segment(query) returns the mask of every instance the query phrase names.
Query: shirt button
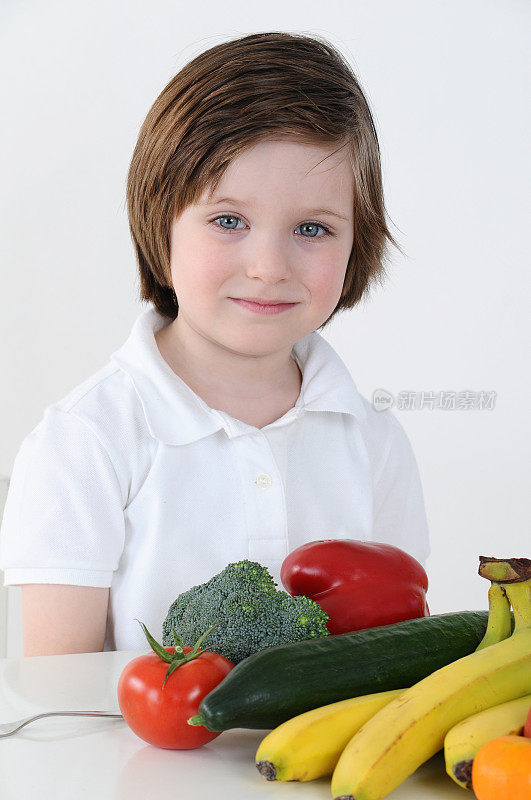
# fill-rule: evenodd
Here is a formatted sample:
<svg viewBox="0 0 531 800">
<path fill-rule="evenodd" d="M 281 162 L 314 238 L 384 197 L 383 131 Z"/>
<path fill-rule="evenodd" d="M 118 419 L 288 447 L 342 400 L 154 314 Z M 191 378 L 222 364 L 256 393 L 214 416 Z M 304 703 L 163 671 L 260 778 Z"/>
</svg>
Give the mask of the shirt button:
<svg viewBox="0 0 531 800">
<path fill-rule="evenodd" d="M 270 475 L 265 473 L 261 473 L 257 478 L 255 482 L 259 488 L 269 488 L 272 484 L 272 479 Z"/>
</svg>

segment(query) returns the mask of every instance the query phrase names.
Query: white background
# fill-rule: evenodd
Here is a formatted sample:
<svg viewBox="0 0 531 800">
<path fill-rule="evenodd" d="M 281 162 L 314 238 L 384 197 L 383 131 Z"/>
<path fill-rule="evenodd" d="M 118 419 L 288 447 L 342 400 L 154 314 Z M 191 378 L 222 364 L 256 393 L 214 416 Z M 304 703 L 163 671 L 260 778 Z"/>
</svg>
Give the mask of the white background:
<svg viewBox="0 0 531 800">
<path fill-rule="evenodd" d="M 530 556 L 529 513 L 529 254 L 527 230 L 529 172 L 526 37 L 530 6 L 523 1 L 339 0 L 230 4 L 204 0 L 198 4 L 169 0 L 5 2 L 1 9 L 0 64 L 5 78 L 1 88 L 1 216 L 0 355 L 5 382 L 0 398 L 0 473 L 8 476 L 22 439 L 41 419 L 44 409 L 102 366 L 124 341 L 143 306 L 138 300 L 138 282 L 125 205 L 126 173 L 140 127 L 149 108 L 168 81 L 188 60 L 217 43 L 249 33 L 278 30 L 324 36 L 344 54 L 358 76 L 372 109 L 380 141 L 386 201 L 392 229 L 409 257 L 395 253 L 389 279 L 361 306 L 338 316 L 323 333 L 347 364 L 360 391 L 371 401 L 374 389 L 384 388 L 395 396 L 402 391 L 496 391 L 493 410 L 394 410 L 411 439 L 421 472 L 432 542 L 429 600 L 432 613 L 486 607 L 487 582 L 477 576 L 478 555 Z M 14 594 L 10 614 L 19 614 L 18 595 Z"/>
</svg>

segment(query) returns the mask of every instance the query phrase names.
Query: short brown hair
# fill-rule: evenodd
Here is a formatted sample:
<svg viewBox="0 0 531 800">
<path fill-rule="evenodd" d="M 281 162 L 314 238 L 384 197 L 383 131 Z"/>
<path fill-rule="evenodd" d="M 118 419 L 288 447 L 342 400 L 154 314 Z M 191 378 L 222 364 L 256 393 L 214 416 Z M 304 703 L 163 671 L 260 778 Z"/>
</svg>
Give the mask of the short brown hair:
<svg viewBox="0 0 531 800">
<path fill-rule="evenodd" d="M 286 138 L 304 143 L 347 148 L 354 173 L 354 242 L 348 263 L 341 298 L 322 329 L 338 311 L 351 308 L 368 292 L 372 282 L 384 280 L 388 241 L 403 252 L 388 230 L 384 205 L 379 143 L 368 103 L 349 64 L 335 48 L 323 38 L 283 32 L 267 32 L 248 35 L 218 44 L 195 57 L 172 78 L 152 105 L 142 125 L 129 168 L 126 193 L 130 229 L 139 266 L 141 300 L 151 301 L 159 312 L 174 319 L 179 311 L 171 282 L 169 241 L 172 221 L 189 205 L 197 202 L 205 190 L 213 193 L 230 162 L 245 150 L 264 140 Z"/>
</svg>

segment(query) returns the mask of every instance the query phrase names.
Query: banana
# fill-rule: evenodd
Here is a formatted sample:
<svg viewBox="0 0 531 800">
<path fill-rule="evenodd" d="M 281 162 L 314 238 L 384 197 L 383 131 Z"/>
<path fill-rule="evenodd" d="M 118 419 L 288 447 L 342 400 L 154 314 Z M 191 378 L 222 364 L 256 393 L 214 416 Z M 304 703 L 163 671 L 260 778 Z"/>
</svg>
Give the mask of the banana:
<svg viewBox="0 0 531 800">
<path fill-rule="evenodd" d="M 531 563 L 528 559 L 510 559 L 503 563 L 518 564 L 524 577 L 511 578 L 516 582 L 502 584 L 514 611 L 515 631 L 508 638 L 478 650 L 436 671 L 405 691 L 370 718 L 348 743 L 338 761 L 332 777 L 332 795 L 337 800 L 381 800 L 417 769 L 423 763 L 443 748 L 445 735 L 452 727 L 473 714 L 531 693 Z M 498 562 L 493 580 L 502 583 L 498 577 L 501 559 L 491 559 Z M 489 577 L 488 568 L 482 563 L 482 576 Z"/>
<path fill-rule="evenodd" d="M 503 736 L 512 735 L 521 735 L 527 714 L 531 706 L 531 693 L 520 698 L 494 706 L 469 717 L 449 730 L 444 741 L 444 750 L 446 769 L 447 774 L 460 786 L 468 789 L 472 789 L 472 765 L 474 757 L 482 746 L 493 739 Z"/>
<path fill-rule="evenodd" d="M 488 592 L 489 613 L 487 627 L 484 637 L 476 649 L 479 650 L 503 640 L 509 637 L 511 633 L 511 619 L 510 604 L 503 587 L 496 583 L 492 582 Z"/>
<path fill-rule="evenodd" d="M 255 760 L 258 771 L 268 780 L 288 781 L 292 780 L 309 781 L 332 773 L 343 749 L 354 734 L 369 718 L 404 691 L 404 689 L 376 693 L 336 702 L 314 709 L 291 718 L 274 729 L 262 740 L 256 753 Z"/>
</svg>

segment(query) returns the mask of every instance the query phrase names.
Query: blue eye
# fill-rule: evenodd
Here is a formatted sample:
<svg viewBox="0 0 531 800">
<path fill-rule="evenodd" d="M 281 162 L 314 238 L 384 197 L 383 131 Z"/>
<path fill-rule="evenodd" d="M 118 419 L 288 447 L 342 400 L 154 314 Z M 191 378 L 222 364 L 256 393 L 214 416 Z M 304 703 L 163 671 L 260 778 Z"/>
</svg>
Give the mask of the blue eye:
<svg viewBox="0 0 531 800">
<path fill-rule="evenodd" d="M 328 235 L 332 235 L 330 231 L 327 227 L 322 225 L 318 223 L 310 222 L 306 222 L 297 227 L 304 228 L 302 227 L 311 228 L 321 228 L 324 232 L 324 236 L 320 237 L 315 236 L 305 237 L 303 238 L 323 238 Z"/>
<path fill-rule="evenodd" d="M 231 227 L 227 227 L 220 225 L 214 226 L 229 233 L 236 230 L 242 230 L 242 228 L 237 228 L 236 226 L 238 222 L 243 222 L 243 220 L 235 215 L 231 214 L 224 215 L 220 215 L 212 220 L 211 223 L 215 223 L 219 220 L 229 220 Z M 315 229 L 321 228 L 324 232 L 324 234 L 320 236 L 316 234 L 309 236 L 303 235 L 303 238 L 310 239 L 322 239 L 326 236 L 333 235 L 330 230 L 330 229 L 320 223 L 310 222 L 305 222 L 298 226 L 298 228 Z"/>
<path fill-rule="evenodd" d="M 223 216 L 219 216 L 212 220 L 213 223 L 220 219 L 229 220 L 233 220 L 231 221 L 237 220 L 242 221 L 241 219 L 233 215 L 221 215 Z M 223 230 L 234 230 L 237 228 L 233 227 L 228 227 L 230 228 L 223 228 Z M 217 226 L 215 227 L 219 227 L 221 226 Z"/>
</svg>

